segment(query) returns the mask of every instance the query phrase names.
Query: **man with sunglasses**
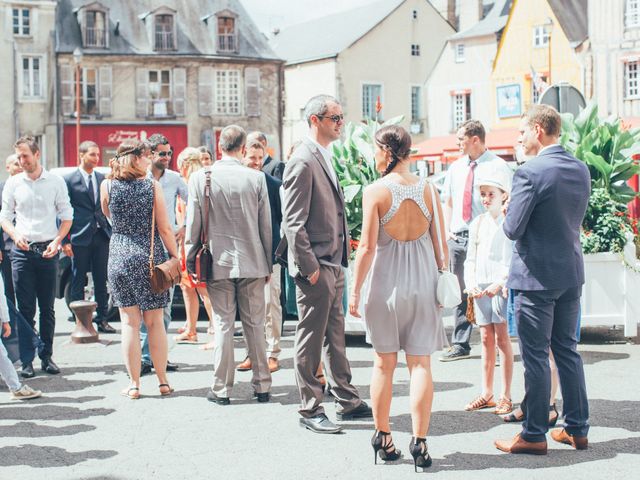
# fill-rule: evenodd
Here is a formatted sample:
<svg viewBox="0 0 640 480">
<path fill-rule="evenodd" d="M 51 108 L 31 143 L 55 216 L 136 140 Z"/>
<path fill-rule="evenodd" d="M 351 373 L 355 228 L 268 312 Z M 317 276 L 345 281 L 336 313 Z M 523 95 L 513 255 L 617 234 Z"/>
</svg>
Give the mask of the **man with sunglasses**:
<svg viewBox="0 0 640 480">
<path fill-rule="evenodd" d="M 180 175 L 176 172 L 169 169 L 173 151 L 168 139 L 160 133 L 155 133 L 148 138 L 152 159 L 147 177 L 152 178 L 159 182 L 162 188 L 165 203 L 169 222 L 175 232 L 176 242 L 179 244 L 184 241 L 185 231 L 185 225 L 178 225 L 176 218 L 176 207 L 178 196 L 186 203 L 188 196 L 188 187 Z M 143 322 L 141 326 L 142 360 L 141 375 L 150 374 L 153 366 L 150 355 L 146 328 Z M 171 321 L 171 310 L 174 291 L 171 287 L 169 304 L 164 308 L 164 324 L 167 332 Z M 167 362 L 167 371 L 174 371 L 178 369 L 177 365 Z"/>
<path fill-rule="evenodd" d="M 371 408 L 361 399 L 357 390 L 351 383 L 351 370 L 346 354 L 344 314 L 342 299 L 345 282 L 343 267 L 348 267 L 349 248 L 348 233 L 344 210 L 344 196 L 332 163 L 331 143 L 339 138 L 344 121 L 342 108 L 336 99 L 327 95 L 318 95 L 309 100 L 304 111 L 310 134 L 302 140 L 285 167 L 283 183 L 284 191 L 283 229 L 288 243 L 288 266 L 296 284 L 299 321 L 296 330 L 294 353 L 294 369 L 301 400 L 299 425 L 316 433 L 337 433 L 343 430 L 327 418 L 322 405 L 323 387 L 316 373 L 322 359 L 331 387 L 331 391 L 337 402 L 337 420 L 345 421 L 372 417 Z"/>
</svg>

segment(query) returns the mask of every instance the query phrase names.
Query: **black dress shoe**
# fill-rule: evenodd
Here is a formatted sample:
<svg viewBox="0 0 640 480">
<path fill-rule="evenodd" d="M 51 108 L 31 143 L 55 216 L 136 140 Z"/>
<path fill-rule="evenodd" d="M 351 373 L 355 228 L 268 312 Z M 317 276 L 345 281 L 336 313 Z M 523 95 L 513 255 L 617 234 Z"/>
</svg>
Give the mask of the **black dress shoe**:
<svg viewBox="0 0 640 480">
<path fill-rule="evenodd" d="M 53 361 L 50 357 L 46 359 L 42 359 L 41 363 L 41 367 L 43 371 L 49 374 L 55 375 L 60 373 L 60 369 L 58 367 Z"/>
<path fill-rule="evenodd" d="M 367 403 L 363 401 L 356 408 L 350 411 L 346 412 L 340 412 L 335 415 L 339 421 L 347 421 L 361 419 L 369 418 L 373 417 L 371 408 L 367 404 Z"/>
<path fill-rule="evenodd" d="M 141 365 L 141 369 L 140 374 L 141 376 L 148 375 L 152 373 L 152 364 L 146 362 L 142 362 Z"/>
<path fill-rule="evenodd" d="M 98 332 L 103 333 L 111 334 L 116 333 L 116 330 L 111 326 L 109 324 L 106 320 L 104 320 L 96 322 Z"/>
<path fill-rule="evenodd" d="M 225 406 L 226 405 L 230 405 L 230 399 L 227 397 L 220 397 L 213 393 L 213 392 L 210 388 L 207 394 L 207 400 L 211 402 L 216 404 Z"/>
<path fill-rule="evenodd" d="M 326 434 L 335 434 L 339 433 L 344 429 L 340 426 L 336 425 L 330 421 L 324 413 L 312 417 L 299 419 L 299 425 L 304 428 L 310 430 L 315 433 Z"/>
<path fill-rule="evenodd" d="M 32 363 L 30 361 L 29 363 L 23 364 L 21 369 L 20 376 L 23 378 L 32 378 L 36 375 L 35 374 Z"/>
<path fill-rule="evenodd" d="M 178 365 L 171 362 L 167 361 L 166 371 L 170 371 L 171 372 L 176 371 L 179 369 Z"/>
<path fill-rule="evenodd" d="M 269 402 L 270 398 L 270 392 L 258 393 L 255 390 L 254 393 L 253 397 L 256 398 L 259 403 L 264 403 Z"/>
</svg>

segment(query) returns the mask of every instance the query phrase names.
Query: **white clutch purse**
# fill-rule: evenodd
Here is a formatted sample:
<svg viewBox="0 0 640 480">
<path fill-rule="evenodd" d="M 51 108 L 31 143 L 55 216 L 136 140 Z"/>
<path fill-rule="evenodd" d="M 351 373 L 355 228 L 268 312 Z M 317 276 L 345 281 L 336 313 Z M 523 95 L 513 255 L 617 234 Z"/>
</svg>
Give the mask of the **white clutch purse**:
<svg viewBox="0 0 640 480">
<path fill-rule="evenodd" d="M 458 279 L 453 273 L 447 270 L 441 270 L 439 273 L 436 291 L 437 300 L 441 306 L 448 308 L 452 308 L 460 304 L 462 300 L 461 291 Z M 444 263 L 443 244 L 442 235 L 440 229 L 439 211 L 435 194 L 435 186 L 430 183 L 432 197 L 433 219 L 436 223 L 436 230 L 440 249 L 441 263 Z"/>
</svg>

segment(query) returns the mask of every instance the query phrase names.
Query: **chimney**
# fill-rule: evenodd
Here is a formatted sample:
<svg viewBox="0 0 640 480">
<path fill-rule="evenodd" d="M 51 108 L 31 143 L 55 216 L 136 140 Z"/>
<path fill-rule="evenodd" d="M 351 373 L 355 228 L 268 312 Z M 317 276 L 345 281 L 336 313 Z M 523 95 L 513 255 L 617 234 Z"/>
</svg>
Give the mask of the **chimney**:
<svg viewBox="0 0 640 480">
<path fill-rule="evenodd" d="M 447 7 L 447 21 L 451 24 L 457 31 L 459 27 L 458 18 L 456 12 L 457 0 L 448 0 Z"/>
</svg>

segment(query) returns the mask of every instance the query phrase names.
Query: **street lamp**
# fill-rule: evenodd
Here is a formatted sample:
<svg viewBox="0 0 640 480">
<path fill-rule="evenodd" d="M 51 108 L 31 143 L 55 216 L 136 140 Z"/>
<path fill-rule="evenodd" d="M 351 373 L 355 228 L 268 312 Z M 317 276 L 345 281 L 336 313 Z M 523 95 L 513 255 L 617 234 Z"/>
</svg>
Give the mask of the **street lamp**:
<svg viewBox="0 0 640 480">
<path fill-rule="evenodd" d="M 73 52 L 73 58 L 76 68 L 76 142 L 77 156 L 78 162 L 80 155 L 79 151 L 80 139 L 80 133 L 81 111 L 81 97 L 80 93 L 81 83 L 81 64 L 83 56 L 82 51 L 78 46 Z"/>
<path fill-rule="evenodd" d="M 544 25 L 545 31 L 547 35 L 548 39 L 548 76 L 547 81 L 548 85 L 551 85 L 551 78 L 552 56 L 552 35 L 554 24 L 552 18 L 548 17 Z"/>
</svg>

